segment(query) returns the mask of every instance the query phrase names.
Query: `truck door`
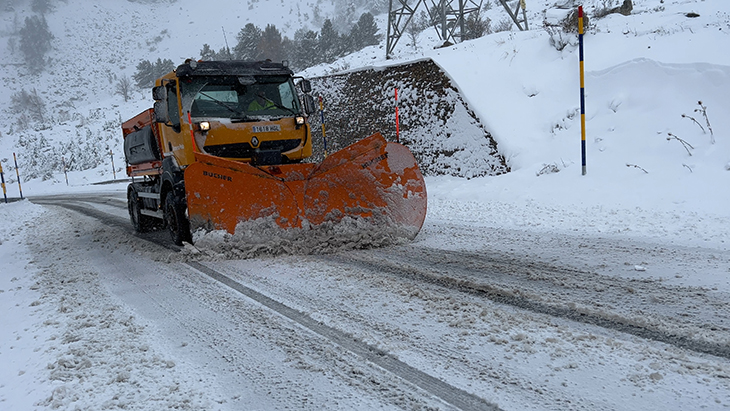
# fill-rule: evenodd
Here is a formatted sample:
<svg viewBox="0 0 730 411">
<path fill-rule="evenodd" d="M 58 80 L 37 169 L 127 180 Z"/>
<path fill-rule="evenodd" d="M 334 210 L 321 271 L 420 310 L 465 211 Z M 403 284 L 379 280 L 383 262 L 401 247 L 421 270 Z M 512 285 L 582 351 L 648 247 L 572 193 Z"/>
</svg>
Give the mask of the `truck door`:
<svg viewBox="0 0 730 411">
<path fill-rule="evenodd" d="M 175 79 L 170 80 L 162 79 L 160 88 L 156 87 L 154 93 L 156 101 L 155 110 L 158 122 L 163 122 L 165 126 L 161 127 L 162 133 L 162 139 L 165 152 L 174 156 L 178 165 L 183 168 L 194 161 L 194 155 L 189 133 L 187 129 L 183 130 L 183 125 L 187 122 L 186 117 L 186 113 L 182 113 L 180 102 L 179 88 Z"/>
</svg>

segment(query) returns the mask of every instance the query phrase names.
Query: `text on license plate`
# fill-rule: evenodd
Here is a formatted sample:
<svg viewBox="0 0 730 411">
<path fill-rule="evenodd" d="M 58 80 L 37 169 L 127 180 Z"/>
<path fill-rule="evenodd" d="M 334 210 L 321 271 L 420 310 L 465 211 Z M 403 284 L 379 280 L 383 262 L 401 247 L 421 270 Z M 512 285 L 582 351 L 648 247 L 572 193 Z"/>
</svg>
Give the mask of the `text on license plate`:
<svg viewBox="0 0 730 411">
<path fill-rule="evenodd" d="M 253 126 L 251 130 L 255 133 L 275 132 L 279 132 L 282 130 L 281 129 L 280 125 L 265 125 L 261 126 Z"/>
</svg>

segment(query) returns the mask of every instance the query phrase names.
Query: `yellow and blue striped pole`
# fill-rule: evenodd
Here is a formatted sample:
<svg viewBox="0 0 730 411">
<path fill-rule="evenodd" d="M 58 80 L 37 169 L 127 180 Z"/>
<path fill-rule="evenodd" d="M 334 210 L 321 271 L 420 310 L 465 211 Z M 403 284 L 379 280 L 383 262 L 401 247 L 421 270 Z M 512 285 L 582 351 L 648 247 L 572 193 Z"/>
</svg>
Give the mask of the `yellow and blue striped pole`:
<svg viewBox="0 0 730 411">
<path fill-rule="evenodd" d="M 18 181 L 19 190 L 20 194 L 20 198 L 22 199 L 24 198 L 23 196 L 21 184 L 18 167 L 17 162 L 16 154 L 14 152 L 13 154 L 15 167 L 17 179 Z"/>
<path fill-rule="evenodd" d="M 5 203 L 8 203 L 7 193 L 5 183 L 4 175 L 2 167 L 2 165 L 0 162 L 0 179 Z"/>
<path fill-rule="evenodd" d="M 583 7 L 579 5 L 578 9 L 579 43 L 580 69 L 580 93 L 581 115 L 581 143 L 582 165 L 582 175 L 586 175 L 586 138 L 585 115 L 585 105 L 584 62 L 584 54 L 583 37 L 584 33 L 583 18 Z"/>
<path fill-rule="evenodd" d="M 319 98 L 320 114 L 321 119 L 322 133 L 324 148 L 324 157 L 326 158 L 328 154 L 327 151 L 327 144 L 325 126 L 324 111 L 323 98 L 320 94 Z"/>
</svg>

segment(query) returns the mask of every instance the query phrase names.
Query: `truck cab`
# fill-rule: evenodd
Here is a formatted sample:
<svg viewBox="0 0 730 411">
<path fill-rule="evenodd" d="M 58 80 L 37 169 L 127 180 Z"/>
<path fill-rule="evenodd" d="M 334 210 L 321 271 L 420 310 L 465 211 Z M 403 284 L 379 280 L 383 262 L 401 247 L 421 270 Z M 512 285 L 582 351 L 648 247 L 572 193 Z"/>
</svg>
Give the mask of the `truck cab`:
<svg viewBox="0 0 730 411">
<path fill-rule="evenodd" d="M 204 62 L 188 61 L 173 72 L 157 80 L 153 90 L 155 116 L 158 123 L 162 123 L 160 129 L 163 151 L 173 156 L 181 169 L 194 161 L 194 151 L 232 160 L 262 165 L 296 163 L 312 155 L 312 147 L 310 127 L 306 120 L 307 113 L 314 111 L 313 98 L 307 94 L 312 88 L 306 80 L 299 82 L 304 93 L 303 104 L 300 100 L 291 70 L 283 64 L 269 62 L 218 61 Z"/>
</svg>

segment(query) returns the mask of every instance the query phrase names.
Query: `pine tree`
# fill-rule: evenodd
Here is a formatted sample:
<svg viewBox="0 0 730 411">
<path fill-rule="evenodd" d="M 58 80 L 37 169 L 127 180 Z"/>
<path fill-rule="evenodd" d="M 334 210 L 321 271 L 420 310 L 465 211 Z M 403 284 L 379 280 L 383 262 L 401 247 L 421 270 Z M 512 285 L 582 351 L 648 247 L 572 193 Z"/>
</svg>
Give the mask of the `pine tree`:
<svg viewBox="0 0 730 411">
<path fill-rule="evenodd" d="M 36 16 L 25 18 L 25 26 L 20 29 L 20 50 L 23 54 L 27 64 L 31 72 L 38 72 L 42 70 L 45 63 L 45 55 L 51 48 L 51 41 L 54 37 L 50 32 L 45 18 Z"/>
<path fill-rule="evenodd" d="M 222 47 L 216 54 L 215 60 L 234 60 L 233 55 L 231 51 L 228 47 Z"/>
<path fill-rule="evenodd" d="M 155 73 L 154 68 L 152 64 L 149 60 L 141 60 L 136 67 L 136 71 L 137 70 L 133 76 L 136 85 L 140 88 L 144 88 L 151 87 L 154 83 L 155 77 Z"/>
<path fill-rule="evenodd" d="M 365 47 L 372 45 L 377 45 L 381 37 L 377 34 L 378 28 L 373 16 L 371 13 L 363 13 L 356 24 L 352 27 L 350 34 L 351 43 L 353 51 L 361 50 Z"/>
<path fill-rule="evenodd" d="M 260 41 L 261 41 L 262 31 L 252 23 L 248 23 L 244 28 L 242 28 L 237 36 L 237 43 L 233 50 L 233 57 L 237 60 L 260 60 L 259 50 L 257 47 Z"/>
<path fill-rule="evenodd" d="M 313 31 L 302 28 L 295 33 L 294 46 L 290 56 L 292 60 L 292 65 L 300 70 L 310 67 L 323 62 L 322 58 L 318 52 L 318 33 Z"/>
<path fill-rule="evenodd" d="M 281 34 L 274 24 L 268 24 L 264 30 L 257 46 L 257 56 L 262 59 L 269 59 L 276 62 L 279 62 L 285 59 L 285 53 Z"/>
<path fill-rule="evenodd" d="M 162 76 L 174 70 L 175 66 L 172 60 L 168 59 L 161 60 L 163 59 L 158 58 L 154 65 L 153 76 L 153 81 Z"/>
<path fill-rule="evenodd" d="M 320 31 L 318 46 L 318 52 L 324 62 L 333 62 L 336 58 L 340 56 L 341 46 L 341 40 L 340 36 L 334 28 L 332 21 L 330 19 L 326 19 Z"/>
<path fill-rule="evenodd" d="M 216 53 L 208 44 L 204 44 L 202 49 L 200 51 L 200 55 L 202 60 L 207 61 L 211 61 L 216 60 Z"/>
</svg>

